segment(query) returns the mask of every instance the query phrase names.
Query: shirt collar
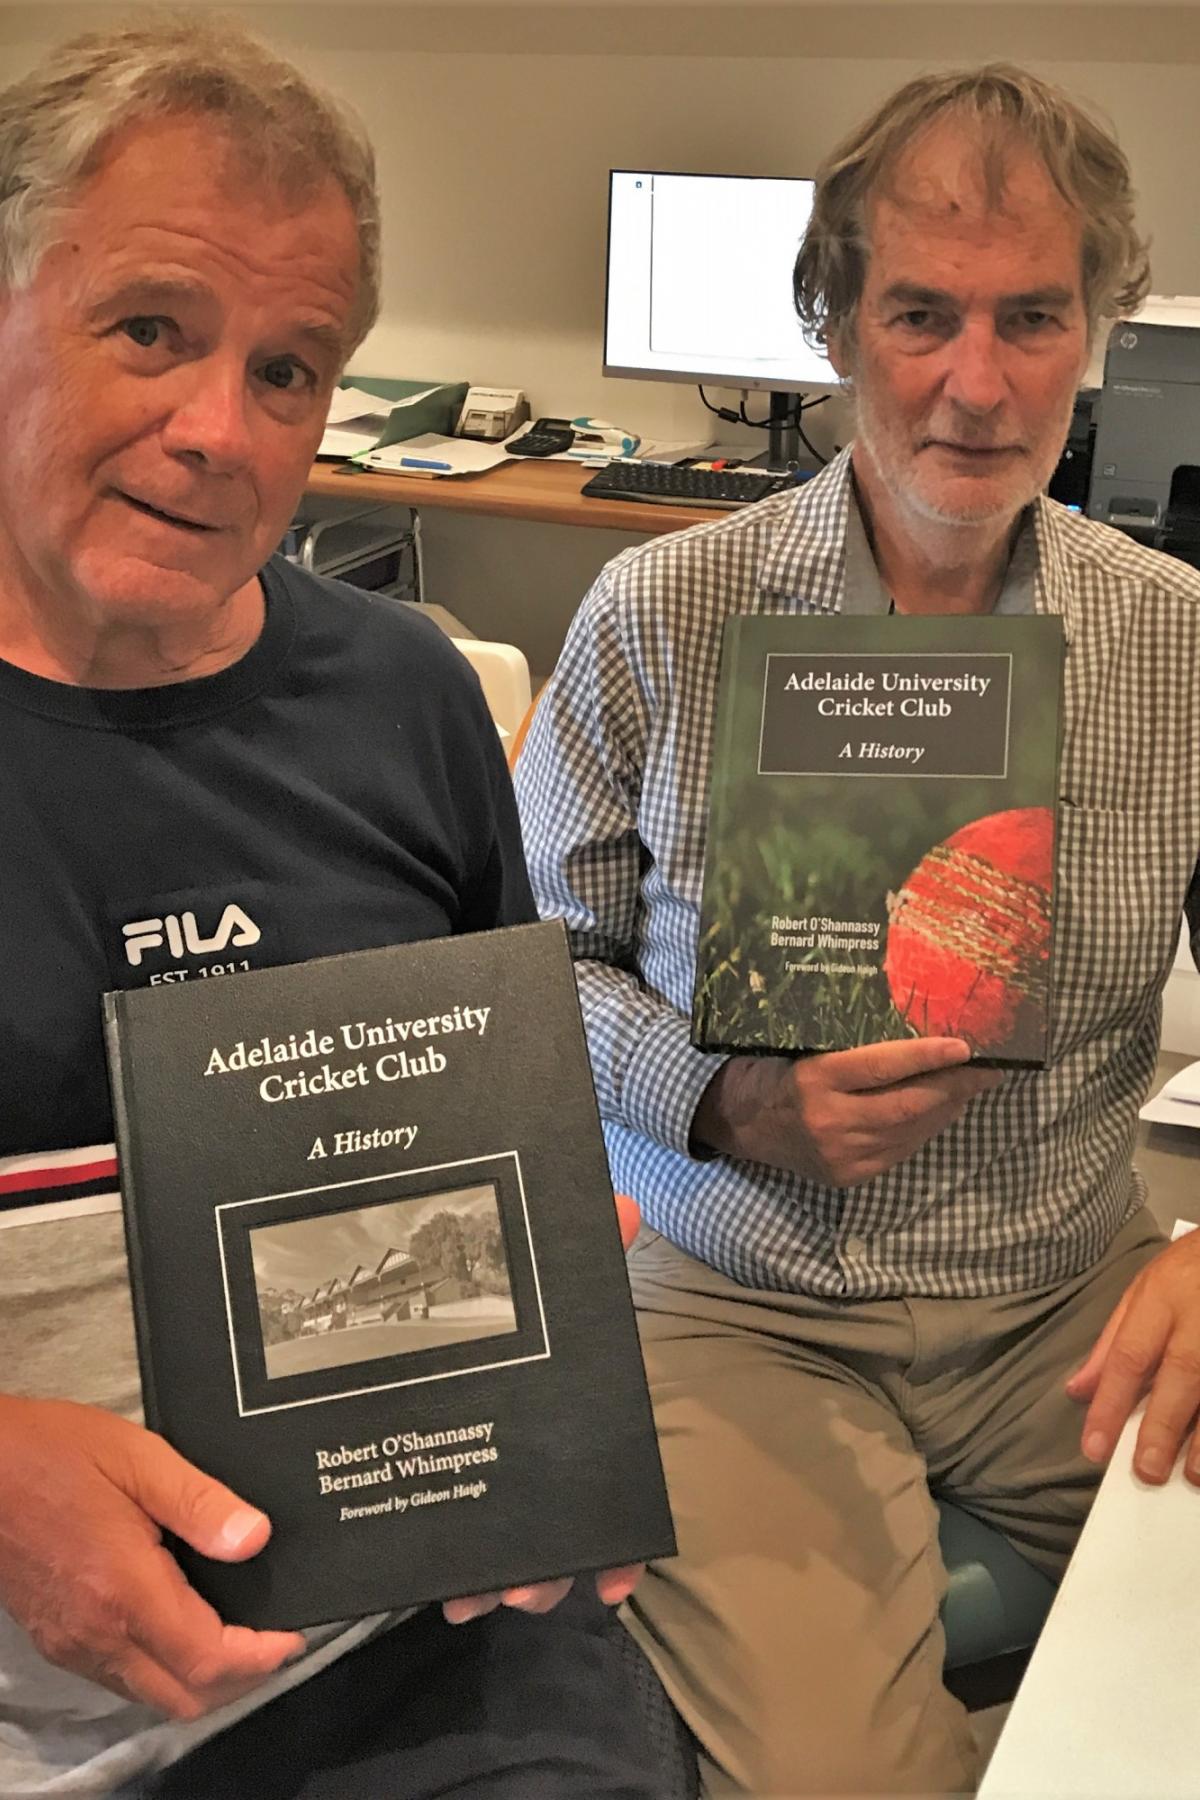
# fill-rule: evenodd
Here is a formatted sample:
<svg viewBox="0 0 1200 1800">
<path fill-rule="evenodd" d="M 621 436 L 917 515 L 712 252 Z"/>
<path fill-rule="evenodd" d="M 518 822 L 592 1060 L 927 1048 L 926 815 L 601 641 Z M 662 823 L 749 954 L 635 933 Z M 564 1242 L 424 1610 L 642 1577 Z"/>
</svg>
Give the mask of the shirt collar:
<svg viewBox="0 0 1200 1800">
<path fill-rule="evenodd" d="M 1036 558 L 1034 601 L 1037 613 L 1057 615 L 1061 619 L 1065 639 L 1069 644 L 1080 623 L 1081 593 L 1077 582 L 1072 579 L 1070 564 L 1069 537 L 1072 527 L 1071 515 L 1057 503 L 1042 494 L 1034 501 L 1032 509 Z"/>
<path fill-rule="evenodd" d="M 892 599 L 882 581 L 869 542 L 859 506 L 851 487 L 845 517 L 845 565 L 842 611 L 847 615 L 864 616 L 886 615 L 892 610 Z M 1036 609 L 1036 581 L 1038 561 L 1036 534 L 1031 515 L 1032 509 L 1028 509 L 1021 522 L 999 595 L 992 610 L 993 616 L 1031 615 Z"/>
<path fill-rule="evenodd" d="M 803 600 L 809 610 L 868 616 L 886 615 L 890 604 L 866 537 L 851 478 L 850 450 L 847 446 L 818 476 L 798 489 L 777 526 L 762 565 L 758 591 L 765 601 Z M 995 610 L 997 614 L 1045 613 L 1060 616 L 1068 641 L 1075 623 L 1076 598 L 1069 578 L 1064 535 L 1067 525 L 1059 507 L 1041 495 L 1028 508 Z"/>
</svg>

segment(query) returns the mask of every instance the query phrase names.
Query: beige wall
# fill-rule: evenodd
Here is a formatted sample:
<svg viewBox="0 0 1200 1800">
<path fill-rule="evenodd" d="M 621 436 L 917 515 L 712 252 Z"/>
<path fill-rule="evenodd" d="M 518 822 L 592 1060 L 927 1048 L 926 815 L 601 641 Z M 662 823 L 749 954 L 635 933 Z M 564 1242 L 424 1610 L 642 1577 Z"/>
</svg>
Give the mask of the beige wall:
<svg viewBox="0 0 1200 1800">
<path fill-rule="evenodd" d="M 622 5 L 555 0 L 545 6 L 308 2 L 226 6 L 359 104 L 379 149 L 386 213 L 385 303 L 382 321 L 356 362 L 359 369 L 525 386 L 537 412 L 592 412 L 650 434 L 689 437 L 706 419 L 691 389 L 656 383 L 606 382 L 599 373 L 607 168 L 612 164 L 804 175 L 837 134 L 890 88 L 923 66 L 995 56 L 1016 57 L 1102 106 L 1115 122 L 1136 169 L 1158 291 L 1200 292 L 1200 7 L 1112 5 L 828 4 Z M 482 635 L 513 636 L 546 669 L 584 583 L 620 540 L 615 534 L 445 519 L 426 513 L 431 596 L 457 608 Z M 130 6 L 0 6 L 0 64 L 14 76 L 59 35 L 131 10 Z"/>
</svg>

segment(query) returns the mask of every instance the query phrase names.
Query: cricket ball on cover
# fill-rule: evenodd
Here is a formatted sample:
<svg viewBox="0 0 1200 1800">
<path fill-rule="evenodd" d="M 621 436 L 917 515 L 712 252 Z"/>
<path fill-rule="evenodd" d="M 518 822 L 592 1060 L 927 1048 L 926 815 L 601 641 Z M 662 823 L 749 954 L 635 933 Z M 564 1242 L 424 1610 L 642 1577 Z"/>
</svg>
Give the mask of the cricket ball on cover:
<svg viewBox="0 0 1200 1800">
<path fill-rule="evenodd" d="M 885 969 L 893 1005 L 920 1036 L 962 1036 L 977 1054 L 1037 1052 L 1044 1029 L 1044 1000 L 1050 950 L 1055 816 L 1047 807 L 1005 810 L 970 822 L 927 852 L 890 902 Z"/>
</svg>

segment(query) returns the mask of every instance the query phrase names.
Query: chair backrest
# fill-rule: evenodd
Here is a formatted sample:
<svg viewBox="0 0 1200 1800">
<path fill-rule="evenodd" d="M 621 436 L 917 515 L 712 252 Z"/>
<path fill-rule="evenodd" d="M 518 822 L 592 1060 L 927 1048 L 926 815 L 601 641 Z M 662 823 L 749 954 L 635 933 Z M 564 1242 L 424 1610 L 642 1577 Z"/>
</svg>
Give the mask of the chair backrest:
<svg viewBox="0 0 1200 1800">
<path fill-rule="evenodd" d="M 513 742 L 530 705 L 531 687 L 528 664 L 522 652 L 511 644 L 468 638 L 453 638 L 453 642 L 476 670 L 490 711 L 500 732 L 506 751 Z"/>
<path fill-rule="evenodd" d="M 544 683 L 531 700 L 517 731 L 507 747 L 508 762 L 510 773 L 515 772 L 516 766 L 539 703 L 549 683 Z"/>
</svg>

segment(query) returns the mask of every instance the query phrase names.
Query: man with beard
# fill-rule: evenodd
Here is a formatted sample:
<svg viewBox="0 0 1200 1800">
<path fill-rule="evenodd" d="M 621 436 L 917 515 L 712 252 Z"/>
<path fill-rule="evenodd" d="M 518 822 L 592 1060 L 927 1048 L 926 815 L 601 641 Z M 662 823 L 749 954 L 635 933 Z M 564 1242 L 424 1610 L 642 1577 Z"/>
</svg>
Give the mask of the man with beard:
<svg viewBox="0 0 1200 1800">
<path fill-rule="evenodd" d="M 856 440 L 810 483 L 723 520 L 625 552 L 602 573 L 581 609 L 528 737 L 516 784 L 539 908 L 568 922 L 614 1176 L 637 1195 L 647 1222 L 630 1263 L 679 1541 L 679 1561 L 648 1574 L 629 1618 L 699 1742 L 706 1796 L 944 1793 L 971 1788 L 977 1773 L 966 1713 L 944 1688 L 936 1493 L 944 1493 L 997 1529 L 1052 1578 L 1060 1575 L 1122 1424 L 1142 1390 L 1151 1390 L 1135 1461 L 1145 1480 L 1163 1481 L 1186 1440 L 1188 1477 L 1200 1484 L 1200 1233 L 1164 1249 L 1131 1160 L 1137 1114 L 1155 1066 L 1160 1007 L 1186 897 L 1200 951 L 1200 576 L 1046 500 L 1096 330 L 1136 305 L 1149 282 L 1125 160 L 1111 136 L 1066 96 L 1018 69 L 921 77 L 891 97 L 823 163 L 794 283 L 801 320 L 849 383 L 858 409 Z M 905 614 L 1049 613 L 1060 617 L 1067 642 L 1052 1063 L 1043 1073 L 980 1071 L 958 1039 L 908 1039 L 797 1059 L 710 1055 L 688 1042 L 722 622 L 735 613 Z"/>
</svg>

